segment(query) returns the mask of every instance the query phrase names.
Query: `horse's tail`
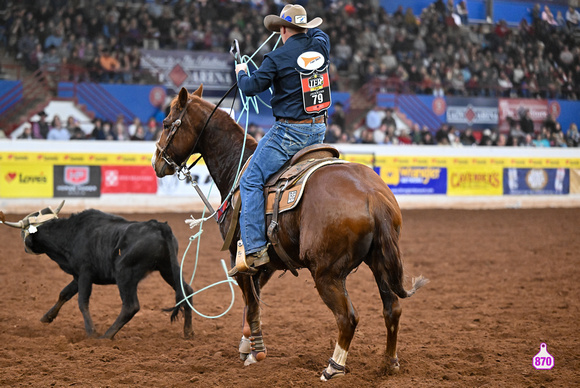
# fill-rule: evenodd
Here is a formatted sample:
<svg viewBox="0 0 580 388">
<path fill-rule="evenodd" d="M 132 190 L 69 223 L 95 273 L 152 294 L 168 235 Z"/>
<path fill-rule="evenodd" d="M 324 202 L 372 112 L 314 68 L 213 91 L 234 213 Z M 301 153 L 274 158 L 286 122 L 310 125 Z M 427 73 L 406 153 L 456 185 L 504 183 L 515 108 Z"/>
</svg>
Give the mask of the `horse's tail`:
<svg viewBox="0 0 580 388">
<path fill-rule="evenodd" d="M 430 281 L 422 276 L 412 279 L 412 289 L 408 291 L 404 289 L 403 285 L 404 279 L 404 272 L 399 245 L 399 241 L 401 225 L 401 215 L 397 203 L 392 203 L 382 194 L 379 193 L 369 196 L 369 211 L 375 222 L 375 240 L 374 238 L 375 251 L 372 255 L 371 262 L 371 267 L 376 277 L 394 293 L 401 298 L 406 298 L 411 296 L 419 289 Z"/>
</svg>

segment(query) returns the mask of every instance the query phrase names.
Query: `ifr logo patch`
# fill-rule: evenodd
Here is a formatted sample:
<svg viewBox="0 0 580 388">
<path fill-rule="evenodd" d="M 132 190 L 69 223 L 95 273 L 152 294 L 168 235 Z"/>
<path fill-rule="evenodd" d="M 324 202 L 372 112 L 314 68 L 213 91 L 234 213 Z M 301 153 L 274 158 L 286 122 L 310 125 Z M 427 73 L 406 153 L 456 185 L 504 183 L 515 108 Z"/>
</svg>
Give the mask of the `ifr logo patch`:
<svg viewBox="0 0 580 388">
<path fill-rule="evenodd" d="M 288 198 L 287 203 L 292 203 L 296 200 L 297 192 L 295 189 L 294 191 L 290 191 L 288 194 Z"/>
</svg>

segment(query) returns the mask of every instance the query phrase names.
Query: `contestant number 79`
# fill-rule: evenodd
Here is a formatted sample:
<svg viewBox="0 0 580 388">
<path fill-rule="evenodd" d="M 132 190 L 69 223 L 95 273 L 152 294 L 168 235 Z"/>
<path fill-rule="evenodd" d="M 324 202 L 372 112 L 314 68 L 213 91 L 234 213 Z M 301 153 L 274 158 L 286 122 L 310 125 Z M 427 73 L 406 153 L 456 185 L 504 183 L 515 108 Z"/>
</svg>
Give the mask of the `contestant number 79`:
<svg viewBox="0 0 580 388">
<path fill-rule="evenodd" d="M 313 95 L 312 96 L 313 100 L 313 104 L 319 104 L 323 103 L 323 94 L 321 93 Z"/>
</svg>

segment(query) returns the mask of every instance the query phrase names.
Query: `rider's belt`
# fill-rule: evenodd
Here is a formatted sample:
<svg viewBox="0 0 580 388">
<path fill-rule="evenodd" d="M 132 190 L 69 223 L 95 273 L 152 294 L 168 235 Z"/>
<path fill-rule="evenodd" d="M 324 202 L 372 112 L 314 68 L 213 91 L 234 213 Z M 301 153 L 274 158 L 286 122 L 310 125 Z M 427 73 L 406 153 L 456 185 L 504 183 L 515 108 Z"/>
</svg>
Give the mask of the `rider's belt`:
<svg viewBox="0 0 580 388">
<path fill-rule="evenodd" d="M 326 123 L 326 115 L 320 115 L 318 116 L 306 119 L 299 120 L 283 118 L 276 118 L 276 121 L 283 122 L 281 123 L 296 124 L 315 124 Z"/>
</svg>

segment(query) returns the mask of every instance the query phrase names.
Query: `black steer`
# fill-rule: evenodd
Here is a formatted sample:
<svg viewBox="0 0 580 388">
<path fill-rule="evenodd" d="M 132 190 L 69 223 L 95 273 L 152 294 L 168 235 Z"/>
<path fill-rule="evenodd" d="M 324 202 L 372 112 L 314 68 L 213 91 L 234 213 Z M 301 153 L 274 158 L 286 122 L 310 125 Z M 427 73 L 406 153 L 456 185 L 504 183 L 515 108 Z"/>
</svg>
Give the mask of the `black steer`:
<svg viewBox="0 0 580 388">
<path fill-rule="evenodd" d="M 77 293 L 79 307 L 84 319 L 86 332 L 90 336 L 96 336 L 95 327 L 89 312 L 89 300 L 93 284 L 117 284 L 122 301 L 122 309 L 116 320 L 101 338 L 112 339 L 116 334 L 140 309 L 137 293 L 137 284 L 152 271 L 159 271 L 164 280 L 175 290 L 176 302 L 183 302 L 172 310 L 171 321 L 175 321 L 180 309 L 185 313 L 184 333 L 186 338 L 193 338 L 192 316 L 191 309 L 184 299 L 181 284 L 188 295 L 192 294 L 193 290 L 180 276 L 180 270 L 177 259 L 178 243 L 169 225 L 153 220 L 142 222 L 128 221 L 121 217 L 92 209 L 71 215 L 68 219 L 57 219 L 62 203 L 56 211 L 49 208 L 31 214 L 17 223 L 5 222 L 9 226 L 21 228 L 26 252 L 36 254 L 46 254 L 59 265 L 62 270 L 75 278 L 61 291 L 57 303 L 41 318 L 41 322 L 50 323 L 56 318 L 61 307 Z"/>
</svg>

